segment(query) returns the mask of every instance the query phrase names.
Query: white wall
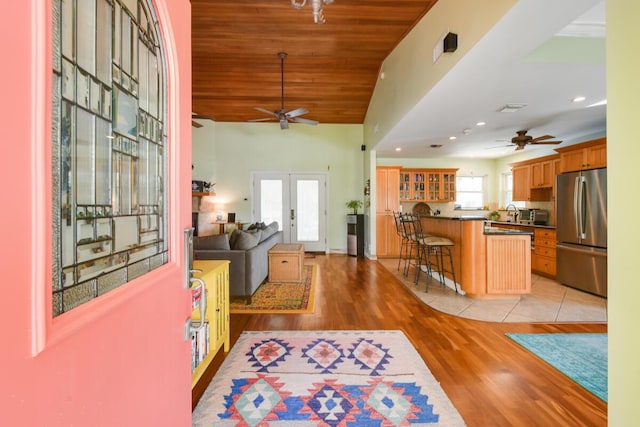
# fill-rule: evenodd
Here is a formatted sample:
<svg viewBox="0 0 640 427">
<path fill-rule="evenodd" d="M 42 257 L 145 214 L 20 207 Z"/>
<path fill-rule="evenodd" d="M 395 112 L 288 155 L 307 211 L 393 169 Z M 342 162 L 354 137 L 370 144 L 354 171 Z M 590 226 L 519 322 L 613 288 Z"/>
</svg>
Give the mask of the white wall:
<svg viewBox="0 0 640 427">
<path fill-rule="evenodd" d="M 237 220 L 252 221 L 251 204 L 251 172 L 262 171 L 319 172 L 328 173 L 328 215 L 329 221 L 327 232 L 329 250 L 333 252 L 346 252 L 346 214 L 350 212 L 345 206 L 346 201 L 353 199 L 364 199 L 364 163 L 369 153 L 360 150 L 363 143 L 362 125 L 340 125 L 322 124 L 315 126 L 291 124 L 289 130 L 281 130 L 278 123 L 207 123 L 203 128 L 193 130 L 193 179 L 215 182 L 215 197 L 207 198 L 206 203 L 224 203 L 227 211 L 236 213 Z"/>
<path fill-rule="evenodd" d="M 379 79 L 372 96 L 365 120 L 365 143 L 373 147 L 418 103 L 495 24 L 516 2 L 516 0 L 493 0 L 489 2 L 474 0 L 447 0 L 438 2 L 398 45 L 383 62 L 381 69 L 385 74 L 385 80 Z M 460 35 L 458 47 L 455 55 L 442 55 L 437 62 L 433 64 L 433 48 L 446 33 L 462 31 L 463 28 L 465 33 Z"/>
</svg>

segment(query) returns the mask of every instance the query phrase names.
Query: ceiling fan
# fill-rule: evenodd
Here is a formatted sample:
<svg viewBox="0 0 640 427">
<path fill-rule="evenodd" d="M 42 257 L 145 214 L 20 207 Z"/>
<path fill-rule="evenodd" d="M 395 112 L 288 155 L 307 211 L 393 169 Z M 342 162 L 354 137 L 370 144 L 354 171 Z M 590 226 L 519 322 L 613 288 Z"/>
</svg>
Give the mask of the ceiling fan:
<svg viewBox="0 0 640 427">
<path fill-rule="evenodd" d="M 512 143 L 517 145 L 516 150 L 520 150 L 524 149 L 526 145 L 531 144 L 539 144 L 537 145 L 546 144 L 559 144 L 563 141 L 545 141 L 556 137 L 550 135 L 546 135 L 534 138 L 530 135 L 526 135 L 527 130 L 520 130 L 516 132 L 517 136 L 512 138 L 511 141 Z"/>
<path fill-rule="evenodd" d="M 293 122 L 312 125 L 316 125 L 320 122 L 313 120 L 298 117 L 305 114 L 309 111 L 303 108 L 298 108 L 290 111 L 286 111 L 284 105 L 284 60 L 287 56 L 287 52 L 279 52 L 278 55 L 281 61 L 281 108 L 274 111 L 272 111 L 259 107 L 253 107 L 258 110 L 274 117 L 272 117 L 257 119 L 251 119 L 250 122 L 256 122 L 276 120 L 280 121 L 280 128 L 284 130 L 289 128 L 288 123 Z"/>
<path fill-rule="evenodd" d="M 194 120 L 203 119 L 208 120 L 215 121 L 215 118 L 213 116 L 200 114 L 192 113 L 192 126 L 196 128 L 200 128 L 204 126 Z"/>
</svg>

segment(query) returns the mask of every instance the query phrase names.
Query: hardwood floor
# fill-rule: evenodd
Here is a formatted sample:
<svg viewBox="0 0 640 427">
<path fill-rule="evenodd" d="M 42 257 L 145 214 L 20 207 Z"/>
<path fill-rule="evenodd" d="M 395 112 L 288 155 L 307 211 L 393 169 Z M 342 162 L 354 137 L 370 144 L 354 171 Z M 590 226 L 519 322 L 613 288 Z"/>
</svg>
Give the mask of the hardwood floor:
<svg viewBox="0 0 640 427">
<path fill-rule="evenodd" d="M 562 324 L 490 323 L 459 318 L 433 310 L 418 299 L 377 262 L 341 255 L 321 255 L 304 262 L 319 264 L 315 312 L 310 314 L 231 314 L 231 339 L 233 344 L 243 330 L 372 330 L 379 329 L 402 330 L 418 351 L 431 371 L 469 426 L 607 426 L 607 404 L 504 336 L 508 332 L 530 333 L 543 332 L 607 332 L 607 324 Z M 205 376 L 209 382 L 224 359 L 224 354 L 220 351 Z M 194 407 L 207 385 L 203 385 L 193 392 Z"/>
</svg>

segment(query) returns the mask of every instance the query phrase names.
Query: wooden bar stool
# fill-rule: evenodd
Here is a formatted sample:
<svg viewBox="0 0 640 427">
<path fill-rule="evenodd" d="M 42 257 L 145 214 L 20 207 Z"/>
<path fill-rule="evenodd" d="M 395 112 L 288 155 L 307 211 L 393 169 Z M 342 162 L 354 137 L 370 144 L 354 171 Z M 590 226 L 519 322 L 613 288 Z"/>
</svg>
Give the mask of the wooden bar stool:
<svg viewBox="0 0 640 427">
<path fill-rule="evenodd" d="M 420 251 L 421 257 L 416 270 L 416 275 L 414 281 L 418 285 L 422 264 L 425 263 L 427 269 L 426 274 L 427 274 L 426 291 L 428 291 L 429 282 L 433 276 L 433 272 L 438 272 L 440 283 L 445 287 L 445 273 L 450 273 L 453 279 L 455 292 L 458 293 L 458 288 L 455 276 L 455 272 L 452 253 L 452 249 L 455 245 L 451 240 L 445 237 L 432 235 L 427 235 L 423 233 L 421 219 L 419 214 L 416 219 L 416 227 L 423 236 L 419 241 L 419 245 L 423 248 Z M 445 258 L 448 258 L 449 266 L 445 268 Z"/>
<path fill-rule="evenodd" d="M 406 233 L 404 228 L 403 219 L 402 213 L 393 211 L 393 214 L 397 233 L 401 240 L 400 251 L 397 269 L 399 272 L 401 263 L 404 259 L 405 263 L 403 269 L 404 272 L 407 268 L 407 263 L 409 259 L 412 245 L 414 244 Z"/>
</svg>

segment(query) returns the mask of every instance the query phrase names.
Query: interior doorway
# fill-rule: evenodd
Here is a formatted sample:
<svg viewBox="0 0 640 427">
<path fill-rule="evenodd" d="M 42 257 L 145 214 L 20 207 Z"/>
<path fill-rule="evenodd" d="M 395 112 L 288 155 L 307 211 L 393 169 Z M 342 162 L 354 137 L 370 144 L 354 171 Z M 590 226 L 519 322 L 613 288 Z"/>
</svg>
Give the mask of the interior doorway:
<svg viewBox="0 0 640 427">
<path fill-rule="evenodd" d="M 283 231 L 284 243 L 303 243 L 307 252 L 326 252 L 327 248 L 326 237 L 327 214 L 326 209 L 326 185 L 327 175 L 322 173 L 254 172 L 252 180 L 253 184 L 252 213 L 256 220 L 267 224 L 276 220 Z"/>
</svg>

